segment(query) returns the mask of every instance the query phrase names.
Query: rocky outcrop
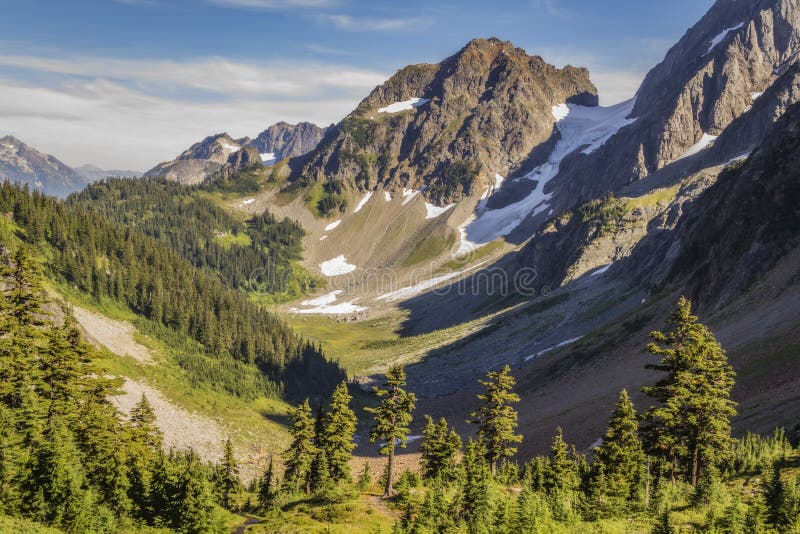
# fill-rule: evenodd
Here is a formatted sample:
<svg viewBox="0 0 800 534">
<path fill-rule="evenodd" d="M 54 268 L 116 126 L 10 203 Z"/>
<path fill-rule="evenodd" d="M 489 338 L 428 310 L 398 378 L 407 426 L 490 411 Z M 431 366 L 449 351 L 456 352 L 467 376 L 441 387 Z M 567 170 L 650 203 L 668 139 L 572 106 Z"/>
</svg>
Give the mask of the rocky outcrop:
<svg viewBox="0 0 800 534">
<path fill-rule="evenodd" d="M 596 90 L 585 69 L 568 66 L 560 70 L 508 43 L 494 39 L 475 39 L 455 55 L 436 65 L 427 64 L 405 67 L 376 89 L 324 139 L 318 148 L 293 169 L 292 180 L 296 187 L 326 181 L 351 190 L 369 191 L 381 186 L 390 191 L 405 189 L 421 190 L 427 199 L 440 204 L 457 200 L 494 181 L 495 173 L 505 176 L 523 172 L 529 166 L 534 149 L 555 135 L 553 107 L 568 102 L 592 106 L 597 104 Z"/>
<path fill-rule="evenodd" d="M 732 166 L 721 174 L 715 184 L 688 206 L 673 231 L 644 240 L 632 256 L 632 268 L 642 283 L 655 290 L 670 285 L 683 285 L 687 294 L 694 297 L 705 306 L 719 306 L 741 294 L 782 258 L 800 246 L 800 119 L 800 103 L 792 106 L 770 131 L 761 146 L 745 161 Z"/>
<path fill-rule="evenodd" d="M 257 166 L 260 166 L 262 163 L 260 155 L 257 149 L 251 146 L 247 146 L 233 153 L 229 156 L 226 164 L 221 167 L 219 174 L 224 177 L 227 178 L 240 171 Z"/>
<path fill-rule="evenodd" d="M 282 122 L 270 127 L 253 140 L 247 137 L 235 140 L 226 133 L 210 136 L 193 145 L 174 160 L 161 163 L 145 173 L 146 177 L 162 176 L 167 179 L 189 185 L 197 184 L 218 173 L 222 173 L 228 176 L 240 169 L 280 160 L 284 158 L 301 156 L 318 145 L 326 130 L 310 123 L 301 123 L 292 125 Z M 267 161 L 268 154 L 275 156 Z M 246 155 L 243 149 L 248 149 Z"/>
<path fill-rule="evenodd" d="M 0 181 L 6 180 L 25 184 L 51 195 L 65 197 L 71 193 L 81 189 L 89 182 L 74 170 L 53 156 L 37 151 L 12 136 L 0 137 Z"/>
<path fill-rule="evenodd" d="M 622 129 L 590 157 L 577 153 L 564 160 L 559 177 L 549 184 L 563 205 L 596 197 L 649 175 L 679 158 L 706 135 L 717 136 L 753 105 L 754 98 L 767 89 L 797 61 L 800 50 L 800 4 L 794 0 L 761 0 L 750 2 L 739 0 L 718 0 L 705 16 L 669 51 L 663 61 L 650 71 L 639 90 L 632 114 L 636 122 Z"/>
<path fill-rule="evenodd" d="M 308 122 L 303 122 L 293 125 L 283 122 L 278 122 L 262 132 L 253 140 L 246 139 L 244 144 L 254 147 L 261 154 L 272 154 L 275 161 L 279 161 L 283 159 L 301 156 L 313 150 L 321 141 L 330 127 L 323 128 Z"/>
</svg>

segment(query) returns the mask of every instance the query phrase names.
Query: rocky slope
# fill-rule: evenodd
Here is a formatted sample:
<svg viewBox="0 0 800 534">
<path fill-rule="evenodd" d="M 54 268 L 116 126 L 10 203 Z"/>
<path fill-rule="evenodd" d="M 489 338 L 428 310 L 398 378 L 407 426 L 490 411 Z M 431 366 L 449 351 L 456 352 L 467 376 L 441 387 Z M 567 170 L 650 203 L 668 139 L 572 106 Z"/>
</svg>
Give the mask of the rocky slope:
<svg viewBox="0 0 800 534">
<path fill-rule="evenodd" d="M 73 169 L 51 155 L 40 152 L 11 136 L 0 137 L 0 180 L 6 180 L 27 184 L 48 194 L 60 197 L 64 197 L 73 192 L 82 189 L 89 181 Z"/>
<path fill-rule="evenodd" d="M 313 150 L 322 140 L 330 127 L 320 127 L 310 122 L 303 122 L 293 125 L 283 122 L 278 122 L 262 132 L 254 139 L 250 140 L 246 138 L 239 141 L 244 145 L 253 146 L 259 153 L 264 155 L 265 162 L 272 160 L 276 161 L 301 156 Z"/>
<path fill-rule="evenodd" d="M 294 126 L 281 121 L 260 133 L 255 139 L 243 138 L 235 140 L 226 133 L 212 135 L 193 145 L 172 161 L 163 162 L 146 172 L 143 176 L 150 177 L 160 176 L 188 185 L 200 183 L 210 176 L 218 173 L 229 176 L 238 171 L 254 165 L 270 164 L 285 158 L 301 156 L 316 147 L 325 134 L 326 129 L 304 121 Z M 248 148 L 247 154 L 239 151 Z"/>
<path fill-rule="evenodd" d="M 797 61 L 800 50 L 800 4 L 793 0 L 760 0 L 752 2 L 737 0 L 718 0 L 705 16 L 669 51 L 663 61 L 650 71 L 639 90 L 631 116 L 637 120 L 622 130 L 590 157 L 575 153 L 563 162 L 560 176 L 551 183 L 560 206 L 586 200 L 642 178 L 668 165 L 694 148 L 699 148 L 720 134 L 737 118 L 749 110 L 755 100 Z"/>
<path fill-rule="evenodd" d="M 291 180 L 300 187 L 327 181 L 331 190 L 372 191 L 380 186 L 395 193 L 404 189 L 421 190 L 426 199 L 441 205 L 461 199 L 495 182 L 495 174 L 505 175 L 523 172 L 547 155 L 545 149 L 558 139 L 553 109 L 568 102 L 590 106 L 597 105 L 596 90 L 585 69 L 570 67 L 558 69 L 508 43 L 493 39 L 474 39 L 456 54 L 438 64 L 413 65 L 402 69 L 360 103 L 293 172 Z"/>
</svg>

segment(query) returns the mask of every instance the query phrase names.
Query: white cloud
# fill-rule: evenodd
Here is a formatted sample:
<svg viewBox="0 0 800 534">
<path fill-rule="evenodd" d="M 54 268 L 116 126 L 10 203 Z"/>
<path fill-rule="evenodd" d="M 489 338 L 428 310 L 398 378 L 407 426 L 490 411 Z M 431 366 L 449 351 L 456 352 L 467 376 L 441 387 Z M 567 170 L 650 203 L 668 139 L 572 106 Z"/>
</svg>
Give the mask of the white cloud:
<svg viewBox="0 0 800 534">
<path fill-rule="evenodd" d="M 340 29 L 350 31 L 399 31 L 417 29 L 426 27 L 430 24 L 430 20 L 417 18 L 383 18 L 355 17 L 343 14 L 333 14 L 329 15 L 319 15 L 319 19 L 330 23 L 334 26 Z"/>
<path fill-rule="evenodd" d="M 347 67 L 309 63 L 252 64 L 213 59 L 180 62 L 123 60 L 87 57 L 0 56 L 0 65 L 29 69 L 35 76 L 28 77 L 0 78 L 0 115 L 3 119 L 1 135 L 12 134 L 42 151 L 53 154 L 72 166 L 90 162 L 106 168 L 148 169 L 159 162 L 173 158 L 191 144 L 210 134 L 226 131 L 235 137 L 253 136 L 277 121 L 299 122 L 304 120 L 326 125 L 341 119 L 376 85 L 387 78 L 381 73 Z M 197 90 L 209 93 L 198 99 Z"/>
<path fill-rule="evenodd" d="M 304 97 L 327 92 L 360 92 L 366 87 L 371 88 L 385 80 L 385 74 L 374 71 L 336 65 L 282 61 L 265 63 L 247 63 L 235 62 L 222 58 L 207 58 L 188 61 L 156 61 L 80 56 L 55 57 L 24 55 L 0 55 L 0 65 L 59 74 L 132 81 L 157 88 L 165 88 L 177 86 L 216 93 L 228 96 L 293 97 Z"/>
</svg>

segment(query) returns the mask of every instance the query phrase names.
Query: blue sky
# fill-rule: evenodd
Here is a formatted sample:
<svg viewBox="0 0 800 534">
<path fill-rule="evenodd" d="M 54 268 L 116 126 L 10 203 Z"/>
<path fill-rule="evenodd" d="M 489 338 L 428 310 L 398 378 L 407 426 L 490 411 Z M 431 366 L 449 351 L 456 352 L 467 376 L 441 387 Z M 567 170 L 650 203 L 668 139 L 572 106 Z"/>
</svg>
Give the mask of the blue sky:
<svg viewBox="0 0 800 534">
<path fill-rule="evenodd" d="M 254 135 L 274 122 L 308 120 L 322 124 L 338 121 L 376 85 L 405 64 L 440 61 L 474 37 L 500 36 L 560 67 L 567 63 L 588 67 L 606 105 L 631 97 L 645 73 L 714 2 L 710 0 L 673 0 L 669 3 L 626 0 L 409 1 L 399 2 L 344 0 L 99 0 L 90 1 L 0 0 L 0 125 L 0 135 L 10 134 L 73 165 L 89 162 L 105 167 L 144 170 L 163 160 L 170 159 L 193 142 L 209 134 L 226 131 L 235 136 Z"/>
</svg>

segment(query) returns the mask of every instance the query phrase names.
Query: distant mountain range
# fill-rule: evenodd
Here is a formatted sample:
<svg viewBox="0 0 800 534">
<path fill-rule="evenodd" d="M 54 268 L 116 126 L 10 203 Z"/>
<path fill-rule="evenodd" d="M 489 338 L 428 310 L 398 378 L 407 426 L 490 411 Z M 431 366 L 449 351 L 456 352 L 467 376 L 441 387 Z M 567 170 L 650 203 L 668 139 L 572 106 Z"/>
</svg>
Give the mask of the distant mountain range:
<svg viewBox="0 0 800 534">
<path fill-rule="evenodd" d="M 314 149 L 323 138 L 328 128 L 322 128 L 312 123 L 304 122 L 293 125 L 283 122 L 279 122 L 260 133 L 255 139 L 248 138 L 234 139 L 226 133 L 212 135 L 193 145 L 173 160 L 161 163 L 145 173 L 146 178 L 159 176 L 185 184 L 197 184 L 214 174 L 220 172 L 227 174 L 259 163 L 270 165 L 283 159 L 301 156 Z M 243 150 L 248 150 L 249 154 L 239 154 Z"/>
<path fill-rule="evenodd" d="M 12 136 L 8 135 L 0 139 L 0 180 L 23 183 L 51 195 L 63 198 L 73 192 L 81 190 L 88 184 L 108 176 L 141 176 L 139 172 L 119 170 L 104 170 L 92 165 L 86 165 L 76 168 L 71 168 L 53 156 L 38 151 Z"/>
</svg>

